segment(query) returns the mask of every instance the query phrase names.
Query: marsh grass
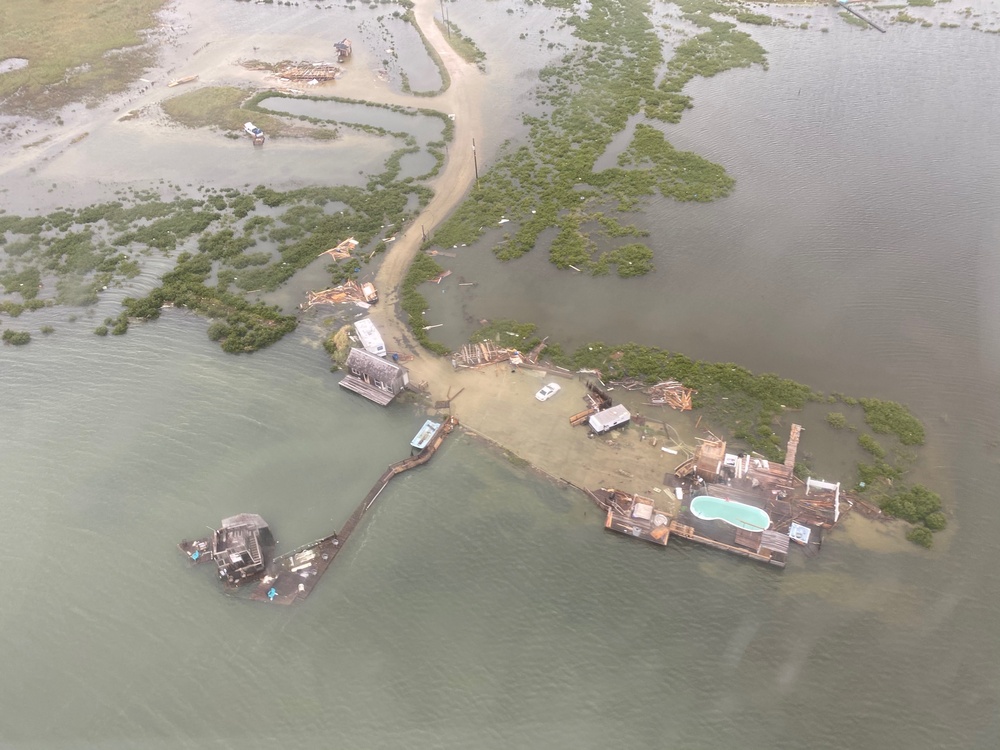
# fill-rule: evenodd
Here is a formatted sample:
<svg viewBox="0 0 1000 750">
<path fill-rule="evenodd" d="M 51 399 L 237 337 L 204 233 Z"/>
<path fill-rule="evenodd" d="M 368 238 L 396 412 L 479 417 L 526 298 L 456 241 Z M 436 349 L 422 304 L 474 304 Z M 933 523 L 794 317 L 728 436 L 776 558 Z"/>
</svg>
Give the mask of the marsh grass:
<svg viewBox="0 0 1000 750">
<path fill-rule="evenodd" d="M 164 5 L 164 0 L 60 0 L 53 2 L 38 0 L 3 0 L 0 16 L 0 59 L 19 57 L 30 61 L 25 68 L 0 75 L 0 104 L 6 112 L 40 115 L 75 101 L 97 101 L 105 96 L 122 90 L 137 78 L 152 61 L 153 50 L 143 45 L 142 30 L 154 27 L 156 23 L 155 13 Z"/>
<path fill-rule="evenodd" d="M 404 93 L 409 93 L 415 96 L 435 96 L 447 90 L 451 84 L 450 75 L 436 49 L 430 44 L 419 25 L 415 21 L 415 17 L 411 8 L 399 16 L 414 28 L 420 38 L 425 50 L 435 65 L 439 73 L 442 83 L 441 87 L 435 91 L 414 91 L 410 89 L 408 79 L 404 76 L 403 81 Z"/>
<path fill-rule="evenodd" d="M 216 127 L 223 130 L 242 132 L 244 123 L 251 118 L 242 107 L 243 103 L 251 98 L 251 91 L 237 87 L 205 87 L 186 92 L 163 101 L 161 106 L 166 114 L 179 124 L 192 128 L 205 127 Z M 288 126 L 279 118 L 256 109 L 252 120 L 269 136 L 280 135 Z"/>
<path fill-rule="evenodd" d="M 482 68 L 487 56 L 475 43 L 472 39 L 464 35 L 456 24 L 450 21 L 443 21 L 435 17 L 435 23 L 448 43 L 466 62 L 474 64 Z"/>
<path fill-rule="evenodd" d="M 728 195 L 735 183 L 722 167 L 689 152 L 676 151 L 656 128 L 641 123 L 615 168 L 596 173 L 593 166 L 632 116 L 642 112 L 649 118 L 676 122 L 692 102 L 680 91 L 693 77 L 714 75 L 733 68 L 766 63 L 763 49 L 732 23 L 715 19 L 711 14 L 738 15 L 747 11 L 743 7 L 707 0 L 679 0 L 685 18 L 707 31 L 681 43 L 670 61 L 662 84 L 656 85 L 657 72 L 665 60 L 647 15 L 648 3 L 619 0 L 594 0 L 586 13 L 578 6 L 552 0 L 547 4 L 567 9 L 566 21 L 581 44 L 541 72 L 537 100 L 551 111 L 548 116 L 523 118 L 530 131 L 526 145 L 504 145 L 494 165 L 481 178 L 468 199 L 434 232 L 433 244 L 444 247 L 471 243 L 503 217 L 512 220 L 511 230 L 492 250 L 500 260 L 513 260 L 535 248 L 544 229 L 558 228 L 549 250 L 550 261 L 561 269 L 574 266 L 600 275 L 619 258 L 628 255 L 618 274 L 637 275 L 652 270 L 651 251 L 640 243 L 601 256 L 597 240 L 607 225 L 586 221 L 594 203 L 617 211 L 635 211 L 645 199 L 656 193 L 682 201 L 711 201 Z M 747 17 L 748 23 L 770 23 L 769 17 Z"/>
</svg>

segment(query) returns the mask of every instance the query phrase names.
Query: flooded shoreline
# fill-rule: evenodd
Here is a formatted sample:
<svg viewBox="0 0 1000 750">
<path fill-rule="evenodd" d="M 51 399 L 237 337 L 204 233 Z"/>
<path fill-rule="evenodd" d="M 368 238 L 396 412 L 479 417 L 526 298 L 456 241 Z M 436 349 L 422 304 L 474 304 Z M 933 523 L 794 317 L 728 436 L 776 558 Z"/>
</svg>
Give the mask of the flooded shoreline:
<svg viewBox="0 0 1000 750">
<path fill-rule="evenodd" d="M 556 271 L 542 251 L 503 265 L 490 252 L 493 236 L 438 261 L 454 273 L 429 289 L 428 319 L 447 342 L 463 342 L 482 318 L 529 321 L 563 344 L 634 341 L 793 377 L 829 392 L 864 393 L 909 404 L 927 426 L 929 445 L 907 479 L 932 485 L 945 496 L 952 524 L 929 553 L 905 541 L 898 529 L 851 518 L 827 539 L 817 560 L 793 555 L 784 574 L 689 544 L 663 549 L 607 533 L 591 501 L 468 435 L 451 437 L 431 465 L 394 480 L 306 604 L 292 610 L 225 598 L 204 571 L 187 570 L 173 543 L 236 512 L 257 511 L 273 526 L 281 551 L 340 526 L 385 466 L 403 458 L 427 411 L 423 402 L 378 408 L 339 387 L 322 348 L 323 312 L 253 357 L 226 355 L 204 335 L 209 322 L 177 308 L 121 337 L 95 338 L 91 329 L 128 295 L 149 290 L 173 262 L 156 254 L 132 287 L 111 288 L 73 323 L 59 307 L 30 313 L 57 331 L 24 347 L 0 349 L 4 440 L 0 458 L 7 516 L 0 539 L 9 574 L 0 585 L 1 744 L 181 747 L 236 744 L 248 748 L 329 740 L 366 748 L 569 748 L 666 744 L 694 748 L 782 745 L 806 726 L 816 748 L 994 747 L 998 741 L 997 579 L 987 563 L 1000 523 L 990 488 L 1000 481 L 997 443 L 1000 324 L 996 153 L 983 146 L 999 114 L 983 75 L 996 58 L 995 36 L 974 31 L 892 23 L 886 36 L 849 27 L 828 7 L 782 9 L 810 29 L 753 28 L 769 55 L 769 70 L 742 70 L 691 83 L 696 107 L 666 133 L 671 142 L 722 164 L 737 180 L 733 195 L 712 205 L 653 201 L 639 221 L 652 233 L 657 271 L 641 280 L 598 279 Z M 115 120 L 161 86 L 112 111 L 86 110 L 52 140 L 4 160 L 5 208 L 22 214 L 114 196 L 119 176 L 138 189 L 155 187 L 160 175 L 140 173 L 147 149 L 162 134 L 164 148 L 149 159 L 181 191 L 228 180 L 294 187 L 333 171 L 321 144 L 290 142 L 262 155 L 222 135 Z M 413 366 L 436 400 L 454 396 L 453 410 L 518 455 L 516 431 L 537 420 L 533 451 L 555 477 L 568 465 L 589 471 L 586 482 L 637 480 L 660 488 L 670 460 L 630 428 L 624 449 L 595 444 L 567 424 L 583 385 L 572 380 L 548 403 L 533 398 L 545 376 L 506 368 L 454 373 L 446 361 L 427 358 Z M 196 30 L 172 51 L 183 52 L 163 79 L 191 74 L 253 54 L 292 49 L 320 58 L 291 7 L 182 1 Z M 507 112 L 543 66 L 550 26 L 506 33 L 513 21 L 540 24 L 542 6 L 449 3 L 451 19 L 487 53 L 487 73 L 474 75 L 481 110 Z M 827 480 L 847 471 L 861 451 L 856 434 L 820 431 L 827 404 L 807 404 L 801 450 L 824 458 Z M 385 299 L 372 312 L 392 349 L 413 345 Z M 287 307 L 325 277 L 316 263 L 276 293 Z M 685 446 L 695 443 L 697 418 L 662 410 Z M 350 73 L 342 82 L 396 97 L 391 85 Z M 470 127 L 483 156 L 501 140 Z M 649 477 L 631 469 L 632 450 L 649 460 Z M 910 11 L 952 17 L 961 9 L 944 6 Z M 239 701 L 219 685 L 254 685 Z M 499 122 L 504 135 L 522 132 L 520 123 Z M 389 47 L 370 45 L 373 63 Z"/>
</svg>

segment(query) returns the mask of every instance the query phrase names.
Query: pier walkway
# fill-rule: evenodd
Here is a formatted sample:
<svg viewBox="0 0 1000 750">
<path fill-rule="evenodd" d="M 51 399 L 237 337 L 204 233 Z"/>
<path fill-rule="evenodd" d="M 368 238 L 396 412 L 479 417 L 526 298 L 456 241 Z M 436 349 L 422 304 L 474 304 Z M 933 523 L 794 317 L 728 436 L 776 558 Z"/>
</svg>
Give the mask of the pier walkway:
<svg viewBox="0 0 1000 750">
<path fill-rule="evenodd" d="M 886 29 L 877 23 L 848 5 L 849 0 L 837 0 L 837 5 L 866 23 L 877 30 L 882 33 L 886 33 Z"/>
<path fill-rule="evenodd" d="M 457 418 L 449 417 L 441 425 L 435 434 L 418 454 L 390 465 L 376 482 L 339 531 L 274 558 L 273 562 L 251 595 L 251 599 L 289 605 L 308 596 L 382 492 L 392 479 L 405 471 L 427 463 L 446 438 L 458 424 Z"/>
</svg>

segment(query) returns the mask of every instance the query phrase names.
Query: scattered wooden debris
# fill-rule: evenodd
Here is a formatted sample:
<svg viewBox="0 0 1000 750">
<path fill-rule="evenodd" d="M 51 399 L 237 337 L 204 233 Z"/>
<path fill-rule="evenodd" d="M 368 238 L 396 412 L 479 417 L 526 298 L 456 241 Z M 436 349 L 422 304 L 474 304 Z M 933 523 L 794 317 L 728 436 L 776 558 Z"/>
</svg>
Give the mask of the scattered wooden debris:
<svg viewBox="0 0 1000 750">
<path fill-rule="evenodd" d="M 320 255 L 327 254 L 331 256 L 334 260 L 342 260 L 351 257 L 351 253 L 359 244 L 352 236 L 340 243 L 335 247 L 322 252 Z"/>
<path fill-rule="evenodd" d="M 586 385 L 588 392 L 585 398 L 592 407 L 599 411 L 607 409 L 612 406 L 612 400 L 609 394 L 592 382 L 588 381 Z"/>
<path fill-rule="evenodd" d="M 451 388 L 449 387 L 445 400 L 437 401 L 435 403 L 435 409 L 442 410 L 450 410 L 452 401 L 456 398 L 464 391 L 464 387 L 459 390 L 453 397 L 451 394 Z"/>
<path fill-rule="evenodd" d="M 307 292 L 307 301 L 304 307 L 308 308 L 318 304 L 336 304 L 348 302 L 363 302 L 371 304 L 378 299 L 374 286 L 370 283 L 360 285 L 355 281 L 351 280 L 342 285 L 318 292 Z"/>
<path fill-rule="evenodd" d="M 443 279 L 451 275 L 452 271 L 446 269 L 431 279 L 430 278 L 431 283 L 440 284 Z"/>
<path fill-rule="evenodd" d="M 338 63 L 344 63 L 352 54 L 352 43 L 349 38 L 345 38 L 342 40 L 334 44 L 336 50 L 338 55 Z"/>
<path fill-rule="evenodd" d="M 537 364 L 539 358 L 542 352 L 547 346 L 547 341 L 548 337 L 545 337 L 527 354 L 526 359 L 530 364 Z"/>
<path fill-rule="evenodd" d="M 651 396 L 651 404 L 664 404 L 680 411 L 692 410 L 692 396 L 697 392 L 692 389 L 686 387 L 681 383 L 675 380 L 669 380 L 657 384 L 644 391 Z"/>
<path fill-rule="evenodd" d="M 644 383 L 641 379 L 634 377 L 626 377 L 617 380 L 609 381 L 608 384 L 614 387 L 619 387 L 630 391 L 643 389 Z"/>
<path fill-rule="evenodd" d="M 453 356 L 452 360 L 454 367 L 472 368 L 502 362 L 509 360 L 514 351 L 506 348 L 500 347 L 492 341 L 481 342 L 463 345 Z"/>
<path fill-rule="evenodd" d="M 276 76 L 285 80 L 326 82 L 335 80 L 343 75 L 344 70 L 335 64 L 327 62 L 297 62 L 285 61 L 275 65 L 273 71 Z"/>
<path fill-rule="evenodd" d="M 188 83 L 194 82 L 199 79 L 199 75 L 191 75 L 170 81 L 167 85 L 169 87 L 174 87 Z"/>
</svg>

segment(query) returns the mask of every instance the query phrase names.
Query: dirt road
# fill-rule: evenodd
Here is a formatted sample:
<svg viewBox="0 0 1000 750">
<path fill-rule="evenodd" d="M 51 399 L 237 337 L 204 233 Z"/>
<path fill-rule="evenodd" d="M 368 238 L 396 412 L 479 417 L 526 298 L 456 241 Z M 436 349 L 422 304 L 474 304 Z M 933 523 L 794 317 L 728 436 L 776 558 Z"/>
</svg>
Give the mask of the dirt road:
<svg viewBox="0 0 1000 750">
<path fill-rule="evenodd" d="M 465 62 L 449 45 L 434 22 L 435 0 L 417 0 L 415 8 L 416 20 L 421 29 L 442 60 L 451 80 L 451 86 L 442 94 L 431 99 L 423 98 L 408 103 L 434 108 L 454 115 L 455 132 L 445 167 L 431 184 L 436 194 L 426 208 L 402 236 L 393 245 L 376 278 L 376 283 L 389 307 L 397 304 L 399 286 L 421 243 L 421 228 L 430 233 L 461 200 L 474 180 L 475 167 L 471 142 L 476 134 L 482 132 L 482 116 L 481 109 L 484 86 L 484 76 L 475 65 Z"/>
</svg>

